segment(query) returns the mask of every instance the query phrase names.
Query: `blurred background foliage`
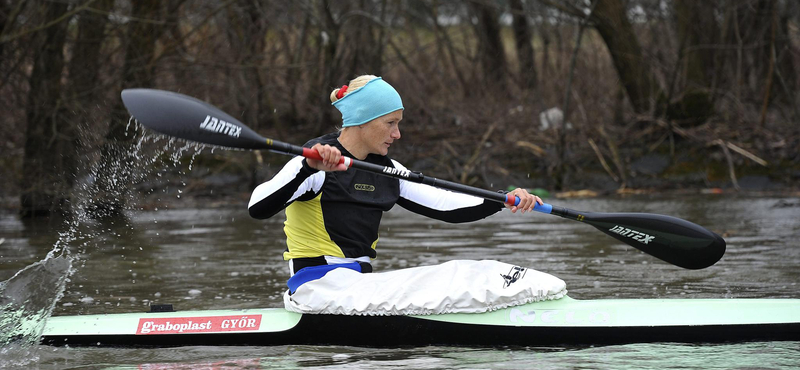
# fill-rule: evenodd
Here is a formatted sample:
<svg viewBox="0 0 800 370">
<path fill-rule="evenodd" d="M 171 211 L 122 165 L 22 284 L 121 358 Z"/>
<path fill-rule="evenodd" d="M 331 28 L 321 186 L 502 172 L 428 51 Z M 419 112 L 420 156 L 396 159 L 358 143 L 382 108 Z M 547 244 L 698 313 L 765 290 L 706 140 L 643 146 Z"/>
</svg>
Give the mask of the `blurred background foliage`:
<svg viewBox="0 0 800 370">
<path fill-rule="evenodd" d="M 129 173 L 143 132 L 130 119 L 118 96 L 122 88 L 149 87 L 181 92 L 211 102 L 265 136 L 297 144 L 335 129 L 341 118 L 327 99 L 331 90 L 362 74 L 381 75 L 399 90 L 406 108 L 401 140 L 391 154 L 410 168 L 433 176 L 496 189 L 513 185 L 561 190 L 590 188 L 600 190 L 700 188 L 792 188 L 800 177 L 800 102 L 798 70 L 800 63 L 800 3 L 792 0 L 420 0 L 290 1 L 268 0 L 0 0 L 0 165 L 2 206 L 16 208 L 27 217 L 69 210 L 78 184 L 93 188 L 91 207 L 100 215 L 114 214 L 125 208 L 125 200 L 145 178 Z M 277 171 L 287 158 L 271 154 L 205 150 L 192 158 L 196 168 L 180 182 L 190 189 L 223 188 L 242 195 Z"/>
</svg>

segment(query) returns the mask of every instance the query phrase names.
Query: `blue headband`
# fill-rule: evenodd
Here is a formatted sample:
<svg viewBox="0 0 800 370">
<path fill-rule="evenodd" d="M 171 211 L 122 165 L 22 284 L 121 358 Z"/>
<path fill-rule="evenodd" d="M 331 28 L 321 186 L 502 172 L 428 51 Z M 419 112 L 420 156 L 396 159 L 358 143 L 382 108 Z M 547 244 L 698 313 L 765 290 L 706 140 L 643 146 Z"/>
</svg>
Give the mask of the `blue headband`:
<svg viewBox="0 0 800 370">
<path fill-rule="evenodd" d="M 332 104 L 335 107 L 342 113 L 343 127 L 357 126 L 368 122 L 374 119 L 398 110 L 404 110 L 400 96 L 392 86 L 379 77 L 371 80 L 362 87 L 346 95 Z"/>
</svg>

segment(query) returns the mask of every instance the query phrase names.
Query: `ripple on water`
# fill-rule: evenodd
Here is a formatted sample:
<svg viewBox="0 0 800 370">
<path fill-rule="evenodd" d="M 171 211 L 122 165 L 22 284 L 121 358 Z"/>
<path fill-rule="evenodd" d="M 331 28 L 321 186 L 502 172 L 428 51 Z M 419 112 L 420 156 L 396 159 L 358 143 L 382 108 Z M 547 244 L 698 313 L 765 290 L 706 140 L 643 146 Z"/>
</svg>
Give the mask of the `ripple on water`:
<svg viewBox="0 0 800 370">
<path fill-rule="evenodd" d="M 453 225 L 430 220 L 396 207 L 384 216 L 375 264 L 378 271 L 440 263 L 454 259 L 496 259 L 553 274 L 566 281 L 571 296 L 580 299 L 630 298 L 798 298 L 800 254 L 796 239 L 800 232 L 798 207 L 772 208 L 781 198 L 756 198 L 746 203 L 722 197 L 631 197 L 559 201 L 565 207 L 603 212 L 640 211 L 667 214 L 691 220 L 717 232 L 729 232 L 727 254 L 717 265 L 701 270 L 687 270 L 671 266 L 607 236 L 584 224 L 535 213 L 522 215 L 506 212 L 476 223 Z M 115 237 L 104 234 L 96 249 L 87 249 L 86 262 L 73 277 L 56 311 L 57 315 L 143 311 L 145 302 L 175 303 L 177 309 L 278 307 L 289 271 L 281 255 L 286 248 L 281 215 L 266 221 L 250 220 L 244 207 L 227 208 L 145 211 L 133 216 L 133 230 Z M 191 347 L 176 349 L 74 349 L 41 347 L 39 368 L 83 367 L 104 364 L 133 368 L 206 367 L 253 368 L 371 368 L 389 366 L 396 368 L 530 368 L 551 369 L 578 368 L 740 369 L 745 368 L 794 369 L 800 361 L 799 342 L 709 345 L 647 344 L 590 348 L 468 348 L 434 347 L 381 349 L 332 346 L 282 346 L 261 348 Z M 6 215 L 0 218 L 0 236 L 4 253 L 24 246 L 28 252 L 12 254 L 19 264 L 0 263 L 0 270 L 37 261 L 32 256 L 45 254 L 51 245 L 31 241 L 48 236 L 29 231 Z M 86 305 L 79 302 L 82 297 L 94 297 L 94 304 Z M 203 292 L 184 301 L 191 289 Z"/>
</svg>

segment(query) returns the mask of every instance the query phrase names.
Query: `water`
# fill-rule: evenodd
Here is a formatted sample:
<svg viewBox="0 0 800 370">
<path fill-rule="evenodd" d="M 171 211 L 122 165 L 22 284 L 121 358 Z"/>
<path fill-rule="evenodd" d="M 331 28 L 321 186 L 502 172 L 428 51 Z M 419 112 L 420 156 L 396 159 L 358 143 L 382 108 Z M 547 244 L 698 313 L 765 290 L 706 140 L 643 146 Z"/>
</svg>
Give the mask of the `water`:
<svg viewBox="0 0 800 370">
<path fill-rule="evenodd" d="M 587 348 L 466 348 L 438 347 L 382 349 L 327 346 L 323 347 L 291 346 L 258 348 L 254 347 L 215 348 L 189 347 L 178 349 L 132 349 L 111 351 L 94 349 L 51 350 L 43 357 L 50 362 L 46 367 L 63 368 L 80 368 L 81 364 L 96 364 L 91 368 L 142 369 L 301 369 L 307 368 L 350 369 L 397 368 L 402 369 L 624 369 L 652 368 L 657 369 L 796 369 L 800 355 L 796 342 L 780 342 L 698 346 L 675 344 L 644 344 Z"/>
<path fill-rule="evenodd" d="M 676 196 L 581 199 L 551 201 L 573 209 L 614 212 L 621 211 L 663 213 L 691 220 L 725 236 L 729 251 L 717 265 L 698 271 L 680 269 L 655 259 L 579 223 L 537 213 L 521 215 L 505 212 L 480 222 L 462 225 L 443 224 L 408 212 L 398 207 L 384 216 L 374 267 L 379 271 L 439 263 L 454 259 L 491 259 L 527 266 L 564 278 L 572 298 L 800 298 L 797 283 L 800 279 L 800 249 L 796 245 L 800 230 L 800 199 L 788 198 L 714 196 Z M 230 308 L 279 307 L 289 269 L 281 257 L 284 246 L 281 215 L 262 222 L 248 218 L 245 199 L 228 206 L 198 207 L 188 200 L 156 205 L 158 209 L 127 212 L 128 217 L 105 223 L 83 224 L 82 252 L 63 294 L 54 309 L 54 315 L 113 313 L 144 311 L 149 303 L 172 303 L 179 310 Z M 651 344 L 579 348 L 466 348 L 438 347 L 379 349 L 334 346 L 200 347 L 157 349 L 57 348 L 34 346 L 36 361 L 28 365 L 40 368 L 141 368 L 145 369 L 236 368 L 368 368 L 389 366 L 399 368 L 571 368 L 752 368 L 791 369 L 800 364 L 800 342 L 769 342 L 713 345 Z M 23 268 L 44 259 L 63 232 L 64 224 L 57 221 L 25 224 L 12 213 L 0 213 L 0 281 L 7 280 Z M 3 353 L 0 364 L 13 364 L 19 354 Z"/>
</svg>

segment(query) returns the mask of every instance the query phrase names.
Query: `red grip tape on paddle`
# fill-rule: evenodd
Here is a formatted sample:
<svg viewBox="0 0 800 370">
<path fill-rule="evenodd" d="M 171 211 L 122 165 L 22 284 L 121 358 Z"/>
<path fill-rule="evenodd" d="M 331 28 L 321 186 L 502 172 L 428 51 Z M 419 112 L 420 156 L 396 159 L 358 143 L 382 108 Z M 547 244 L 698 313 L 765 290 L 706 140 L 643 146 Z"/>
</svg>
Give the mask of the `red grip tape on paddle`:
<svg viewBox="0 0 800 370">
<path fill-rule="evenodd" d="M 506 199 L 505 203 L 511 205 L 518 205 L 520 200 L 520 199 L 515 196 L 511 194 L 506 194 Z"/>
<path fill-rule="evenodd" d="M 304 148 L 306 147 L 302 148 L 303 152 L 302 156 L 306 158 L 319 160 L 323 160 L 319 153 L 317 151 L 310 148 Z"/>
<path fill-rule="evenodd" d="M 318 160 L 322 161 L 324 159 L 320 156 L 319 152 L 311 148 L 306 148 L 302 148 L 303 152 L 302 156 L 306 158 Z M 349 168 L 352 164 L 352 160 L 348 157 L 342 156 L 340 159 L 339 164 L 345 164 Z"/>
</svg>

